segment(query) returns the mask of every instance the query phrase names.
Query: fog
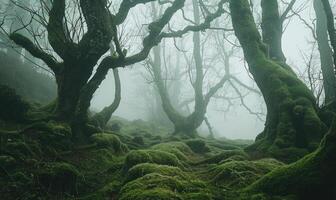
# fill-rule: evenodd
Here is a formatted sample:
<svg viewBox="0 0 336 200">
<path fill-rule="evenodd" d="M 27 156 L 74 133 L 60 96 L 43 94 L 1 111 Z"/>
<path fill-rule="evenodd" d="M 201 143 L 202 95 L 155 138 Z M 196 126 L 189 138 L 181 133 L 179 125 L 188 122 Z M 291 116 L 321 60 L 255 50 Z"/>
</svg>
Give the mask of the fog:
<svg viewBox="0 0 336 200">
<path fill-rule="evenodd" d="M 234 139 L 254 139 L 264 128 L 266 109 L 261 95 L 241 89 L 244 102 L 235 95 L 230 96 L 234 98 L 228 107 L 228 100 L 213 98 L 208 106 L 206 115 L 217 137 L 224 137 Z M 152 92 L 155 87 L 154 83 L 148 80 L 149 73 L 144 67 L 144 62 L 118 69 L 121 77 L 122 95 L 122 99 L 119 107 L 113 115 L 117 116 L 130 120 L 134 120 L 141 119 L 150 121 L 148 114 L 148 105 L 153 104 L 144 97 Z M 303 52 L 310 52 L 312 47 L 312 33 L 296 15 L 289 17 L 285 24 L 285 30 L 282 41 L 283 45 L 283 49 L 288 62 L 303 80 L 306 73 Z M 136 7 L 121 29 L 131 33 L 123 37 L 124 46 L 128 51 L 130 55 L 140 49 L 140 45 L 143 38 L 142 32 L 146 29 L 146 25 L 152 21 L 150 11 L 150 5 L 142 5 Z M 108 105 L 112 103 L 114 96 L 114 82 L 112 70 L 108 75 L 94 95 L 91 107 L 92 111 L 99 111 Z M 236 50 L 238 51 L 230 61 L 230 70 L 238 77 L 240 81 L 258 91 L 258 89 L 246 68 L 246 64 L 243 60 L 243 55 L 241 50 Z M 298 0 L 293 9 L 299 11 L 300 16 L 310 23 L 315 15 L 312 8 L 312 3 L 305 0 Z M 171 39 L 168 39 L 159 46 L 165 45 L 166 50 L 171 64 L 176 63 L 176 55 L 170 56 L 181 50 L 177 49 Z M 183 48 L 191 60 L 193 50 L 191 32 L 181 39 L 176 39 L 176 43 L 183 43 Z M 181 99 L 185 100 L 193 94 L 189 79 L 185 77 L 180 80 L 182 89 L 185 94 Z M 182 17 L 180 13 L 171 21 L 170 26 L 176 30 L 181 29 L 185 24 L 180 22 Z M 207 74 L 204 86 L 204 91 L 213 84 L 214 72 Z M 216 47 L 209 42 L 204 53 L 204 57 L 210 56 L 216 52 Z M 233 91 L 227 86 L 225 86 L 217 93 L 230 95 Z M 191 5 L 187 5 L 185 10 L 187 18 L 192 19 L 192 9 Z M 199 133 L 208 133 L 208 128 L 204 123 L 199 129 Z M 214 31 L 206 31 L 201 33 L 203 41 L 207 35 L 211 35 Z M 213 67 L 217 69 L 223 68 L 223 63 L 216 63 Z M 256 9 L 260 9 L 260 2 L 256 0 L 254 3 Z M 187 61 L 183 60 L 181 65 L 185 65 Z M 193 104 L 188 106 L 193 111 Z M 226 27 L 232 27 L 229 23 Z"/>
<path fill-rule="evenodd" d="M 224 137 L 232 139 L 253 139 L 264 129 L 265 115 L 257 116 L 242 106 L 241 100 L 235 100 L 233 104 L 227 111 L 224 111 L 227 104 L 221 100 L 213 98 L 207 110 L 207 116 L 216 134 L 216 137 Z M 113 115 L 132 120 L 140 119 L 147 120 L 146 114 L 148 110 L 147 103 L 144 98 L 144 93 L 148 87 L 153 87 L 153 83 L 149 83 L 142 75 L 147 73 L 139 63 L 137 65 L 120 69 L 122 88 L 122 99 L 120 107 Z M 286 28 L 283 37 L 283 47 L 285 55 L 289 64 L 293 66 L 295 71 L 300 75 L 304 76 L 304 59 L 301 51 L 309 52 L 312 47 L 311 43 L 312 39 L 311 31 L 306 27 L 298 17 L 293 16 L 286 23 Z M 114 87 L 113 74 L 111 71 L 106 79 L 95 94 L 92 103 L 92 109 L 97 111 L 108 105 L 112 102 L 114 95 Z M 231 70 L 238 76 L 241 81 L 250 86 L 257 88 L 245 68 L 243 62 L 238 59 L 231 63 Z M 261 112 L 266 113 L 265 106 L 263 100 L 259 95 L 254 94 L 250 94 L 243 99 L 252 112 Z M 300 11 L 300 15 L 309 22 L 314 18 L 314 13 L 312 9 L 312 3 L 304 4 L 307 1 L 300 0 L 294 9 L 307 8 Z M 206 133 L 209 131 L 203 122 L 203 125 L 199 128 L 199 132 Z M 186 45 L 190 46 L 188 53 L 192 52 L 192 45 L 189 40 Z M 189 80 L 182 80 L 182 86 L 190 84 Z M 139 8 L 139 13 L 143 13 L 145 8 Z M 178 51 L 175 47 L 171 46 L 171 51 Z M 214 49 L 210 49 L 207 45 L 207 51 L 217 51 Z M 226 92 L 224 86 L 219 93 Z M 238 57 L 243 58 L 242 53 L 240 52 Z M 133 17 L 130 21 L 128 25 L 132 24 Z M 191 33 L 186 37 L 191 39 Z M 254 5 L 258 7 L 258 2 Z"/>
</svg>

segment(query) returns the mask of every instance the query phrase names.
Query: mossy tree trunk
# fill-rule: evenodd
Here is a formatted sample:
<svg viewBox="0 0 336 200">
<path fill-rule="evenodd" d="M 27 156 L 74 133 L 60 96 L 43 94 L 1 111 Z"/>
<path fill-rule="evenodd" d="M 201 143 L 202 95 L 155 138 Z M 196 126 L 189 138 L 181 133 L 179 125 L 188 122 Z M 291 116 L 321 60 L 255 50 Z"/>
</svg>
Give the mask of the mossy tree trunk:
<svg viewBox="0 0 336 200">
<path fill-rule="evenodd" d="M 76 43 L 70 38 L 68 30 L 64 27 L 64 23 L 66 10 L 66 1 L 62 0 L 59 1 L 53 1 L 51 9 L 49 13 L 49 21 L 46 27 L 48 34 L 48 40 L 51 46 L 57 55 L 62 58 L 62 62 L 58 62 L 54 57 L 39 48 L 28 38 L 20 34 L 16 33 L 11 34 L 10 37 L 13 41 L 27 50 L 34 56 L 44 61 L 53 72 L 54 72 L 58 88 L 58 96 L 56 102 L 56 106 L 53 110 L 53 114 L 55 119 L 66 122 L 72 125 L 74 135 L 81 133 L 80 127 L 85 123 L 81 118 L 78 107 L 84 87 L 86 86 L 92 74 L 94 67 L 103 54 L 107 52 L 109 48 L 109 44 L 112 39 L 113 34 L 111 16 L 105 5 L 97 1 L 80 0 L 80 7 L 86 22 L 87 27 L 87 31 L 80 40 Z M 84 123 L 79 125 L 79 121 Z M 99 84 L 95 89 L 98 89 Z"/>
<path fill-rule="evenodd" d="M 268 53 L 268 57 L 269 57 L 273 60 L 280 62 L 285 63 L 286 59 L 282 50 L 282 46 L 283 22 L 281 19 L 279 12 L 278 6 L 278 2 L 275 0 L 263 0 L 261 1 L 262 13 L 262 25 L 261 23 L 262 30 L 262 34 L 263 42 L 267 45 Z"/>
<path fill-rule="evenodd" d="M 267 117 L 264 131 L 258 136 L 255 143 L 246 150 L 257 156 L 265 156 L 270 155 L 286 161 L 292 161 L 296 159 L 292 156 L 301 156 L 309 151 L 313 151 L 317 146 L 325 130 L 325 126 L 318 117 L 315 99 L 313 95 L 303 82 L 297 77 L 289 67 L 283 67 L 283 65 L 269 58 L 267 48 L 263 42 L 255 24 L 248 0 L 235 0 L 230 2 L 231 15 L 235 33 L 242 46 L 245 57 L 249 65 L 249 69 L 262 93 L 267 107 Z"/>
</svg>

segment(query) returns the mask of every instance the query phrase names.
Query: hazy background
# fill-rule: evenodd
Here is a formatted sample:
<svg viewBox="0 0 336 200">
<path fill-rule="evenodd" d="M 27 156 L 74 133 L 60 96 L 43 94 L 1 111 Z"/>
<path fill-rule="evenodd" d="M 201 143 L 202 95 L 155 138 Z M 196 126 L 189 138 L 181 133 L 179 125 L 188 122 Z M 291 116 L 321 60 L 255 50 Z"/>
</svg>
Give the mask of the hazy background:
<svg viewBox="0 0 336 200">
<path fill-rule="evenodd" d="M 219 137 L 225 137 L 233 139 L 254 139 L 263 129 L 265 120 L 261 120 L 241 106 L 239 101 L 227 112 L 219 111 L 224 109 L 224 105 L 221 105 L 220 101 L 213 99 L 208 108 L 207 116 L 214 129 Z M 144 116 L 146 109 L 146 104 L 141 96 L 141 87 L 148 87 L 148 84 L 138 72 L 143 67 L 139 64 L 128 68 L 120 69 L 122 85 L 122 99 L 121 104 L 115 114 L 116 115 L 130 120 L 141 119 L 147 120 Z M 302 55 L 302 51 L 307 52 L 311 51 L 311 42 L 312 38 L 311 33 L 296 16 L 291 18 L 288 24 L 283 37 L 283 48 L 289 64 L 292 65 L 299 75 L 303 73 L 304 63 Z M 92 109 L 99 110 L 112 102 L 114 93 L 114 84 L 112 71 L 110 72 L 106 79 L 96 93 L 92 102 Z M 236 62 L 231 67 L 244 83 L 252 86 L 254 84 L 249 77 L 242 63 Z M 256 95 L 249 95 L 245 100 L 254 111 L 259 112 L 263 104 L 263 100 Z M 312 9 L 312 3 L 309 3 L 304 11 L 300 12 L 301 16 L 309 21 L 314 18 L 314 13 Z M 306 1 L 299 0 L 296 5 L 300 6 Z M 200 130 L 206 132 L 207 128 L 203 124 Z M 260 6 L 256 0 L 255 7 Z M 186 80 L 184 84 L 190 84 Z"/>
</svg>

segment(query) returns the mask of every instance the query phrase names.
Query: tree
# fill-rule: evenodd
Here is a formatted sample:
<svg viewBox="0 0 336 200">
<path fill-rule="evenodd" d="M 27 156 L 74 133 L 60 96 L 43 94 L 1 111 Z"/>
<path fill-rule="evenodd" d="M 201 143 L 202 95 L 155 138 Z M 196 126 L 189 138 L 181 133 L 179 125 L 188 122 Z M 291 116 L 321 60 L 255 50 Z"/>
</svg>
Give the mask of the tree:
<svg viewBox="0 0 336 200">
<path fill-rule="evenodd" d="M 292 161 L 313 150 L 316 148 L 322 136 L 325 132 L 325 126 L 317 114 L 317 109 L 315 99 L 311 92 L 306 86 L 295 74 L 288 65 L 280 61 L 274 60 L 268 56 L 268 48 L 262 41 L 256 26 L 247 0 L 237 0 L 231 1 L 230 6 L 233 26 L 237 37 L 243 49 L 246 60 L 249 65 L 249 69 L 262 93 L 267 107 L 267 117 L 264 131 L 258 136 L 255 143 L 246 150 L 257 156 L 261 156 L 270 155 L 279 158 L 283 160 Z M 276 19 L 277 12 L 276 0 L 267 0 L 273 3 L 269 7 L 263 4 L 263 12 L 267 9 L 273 10 L 271 13 L 275 14 Z"/>
<path fill-rule="evenodd" d="M 330 5 L 329 0 L 321 0 L 323 5 L 327 20 L 327 24 L 330 41 L 332 47 L 334 52 L 333 51 L 334 64 L 335 69 L 336 67 L 336 34 L 334 22 L 334 18 L 332 10 Z"/>
<path fill-rule="evenodd" d="M 185 134 L 189 136 L 193 136 L 195 134 L 195 130 L 203 123 L 208 105 L 212 96 L 222 87 L 229 78 L 228 75 L 223 76 L 204 96 L 203 91 L 203 83 L 204 79 L 203 62 L 201 52 L 201 41 L 199 32 L 193 32 L 193 54 L 195 66 L 196 74 L 195 81 L 192 83 L 194 91 L 194 100 L 195 104 L 193 112 L 187 116 L 184 116 L 175 109 L 170 99 L 169 93 L 164 83 L 164 80 L 162 76 L 161 63 L 161 54 L 160 47 L 155 47 L 153 51 L 154 55 L 154 59 L 151 63 L 152 71 L 153 71 L 154 81 L 158 89 L 161 98 L 163 109 L 172 123 L 174 124 L 174 134 Z M 194 20 L 195 24 L 198 25 L 200 24 L 200 13 L 199 6 L 196 0 L 193 0 Z M 222 2 L 214 15 L 217 15 L 223 12 Z"/>
<path fill-rule="evenodd" d="M 328 27 L 327 18 L 323 6 L 322 2 L 319 0 L 314 0 L 314 9 L 316 16 L 316 38 L 318 45 L 320 56 L 322 75 L 323 73 L 323 82 L 325 94 L 325 104 L 327 105 L 334 101 L 336 97 L 336 78 L 334 69 L 333 64 L 333 55 L 332 50 L 329 44 L 328 33 Z"/>
<path fill-rule="evenodd" d="M 74 1 L 72 5 L 67 5 L 65 0 L 53 1 L 51 7 L 46 25 L 46 30 L 48 33 L 48 41 L 54 52 L 62 60 L 56 59 L 54 55 L 45 51 L 28 38 L 21 34 L 16 32 L 10 33 L 10 38 L 18 45 L 23 47 L 35 57 L 40 59 L 45 62 L 55 75 L 58 87 L 58 95 L 53 113 L 53 118 L 70 123 L 73 129 L 75 137 L 81 136 L 81 129 L 88 120 L 87 112 L 93 95 L 105 77 L 109 69 L 128 66 L 146 59 L 151 49 L 159 43 L 163 38 L 180 37 L 190 31 L 198 31 L 206 29 L 217 15 L 208 17 L 205 21 L 198 26 L 190 25 L 179 31 L 169 32 L 163 32 L 163 28 L 167 25 L 176 12 L 184 6 L 185 0 L 176 0 L 172 2 L 166 2 L 163 4 L 169 4 L 160 18 L 148 25 L 148 35 L 144 38 L 142 43 L 143 47 L 140 51 L 130 56 L 125 55 L 119 40 L 117 31 L 119 26 L 124 22 L 128 14 L 132 8 L 140 4 L 144 4 L 155 0 L 144 0 L 136 1 L 126 0 L 122 1 L 118 13 L 112 14 L 108 8 L 108 1 L 102 0 L 94 1 L 84 0 Z M 77 18 L 80 23 L 80 27 L 71 23 L 77 20 L 69 20 L 67 9 L 71 8 L 78 13 Z M 112 40 L 116 50 L 116 56 L 104 56 L 109 49 L 109 45 Z M 98 63 L 97 71 L 93 75 L 94 69 Z M 102 61 L 98 64 L 100 58 Z"/>
</svg>

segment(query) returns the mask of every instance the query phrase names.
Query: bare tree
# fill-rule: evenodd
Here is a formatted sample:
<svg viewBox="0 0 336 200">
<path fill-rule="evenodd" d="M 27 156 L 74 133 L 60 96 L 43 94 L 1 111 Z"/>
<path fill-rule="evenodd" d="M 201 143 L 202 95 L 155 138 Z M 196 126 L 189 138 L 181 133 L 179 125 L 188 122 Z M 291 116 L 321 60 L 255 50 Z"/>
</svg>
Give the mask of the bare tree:
<svg viewBox="0 0 336 200">
<path fill-rule="evenodd" d="M 206 18 L 204 22 L 198 25 L 190 25 L 179 31 L 163 32 L 164 27 L 168 24 L 176 12 L 184 6 L 185 0 L 177 0 L 170 2 L 161 3 L 168 6 L 158 20 L 151 22 L 148 26 L 148 34 L 143 40 L 141 50 L 133 55 L 127 56 L 120 43 L 117 30 L 119 26 L 123 24 L 127 16 L 132 8 L 140 4 L 144 4 L 154 0 L 145 0 L 137 1 L 125 0 L 121 2 L 118 12 L 112 14 L 108 7 L 110 5 L 108 1 L 101 0 L 95 1 L 81 0 L 72 2 L 70 6 L 66 4 L 66 0 L 52 1 L 52 6 L 47 17 L 47 21 L 45 29 L 48 34 L 48 41 L 54 52 L 46 52 L 27 37 L 15 31 L 10 34 L 10 39 L 27 50 L 31 55 L 44 61 L 55 75 L 58 87 L 58 95 L 54 111 L 51 115 L 56 119 L 71 123 L 76 137 L 81 135 L 82 128 L 87 121 L 87 112 L 93 95 L 105 77 L 109 69 L 128 66 L 146 59 L 151 49 L 159 43 L 163 38 L 180 37 L 190 31 L 198 31 L 206 29 L 214 19 L 222 13 L 222 10 L 219 12 Z M 109 49 L 109 45 L 112 40 L 115 47 L 117 56 L 104 56 Z M 93 75 L 94 67 L 98 64 L 96 72 Z M 78 14 L 71 17 L 74 12 Z"/>
</svg>

